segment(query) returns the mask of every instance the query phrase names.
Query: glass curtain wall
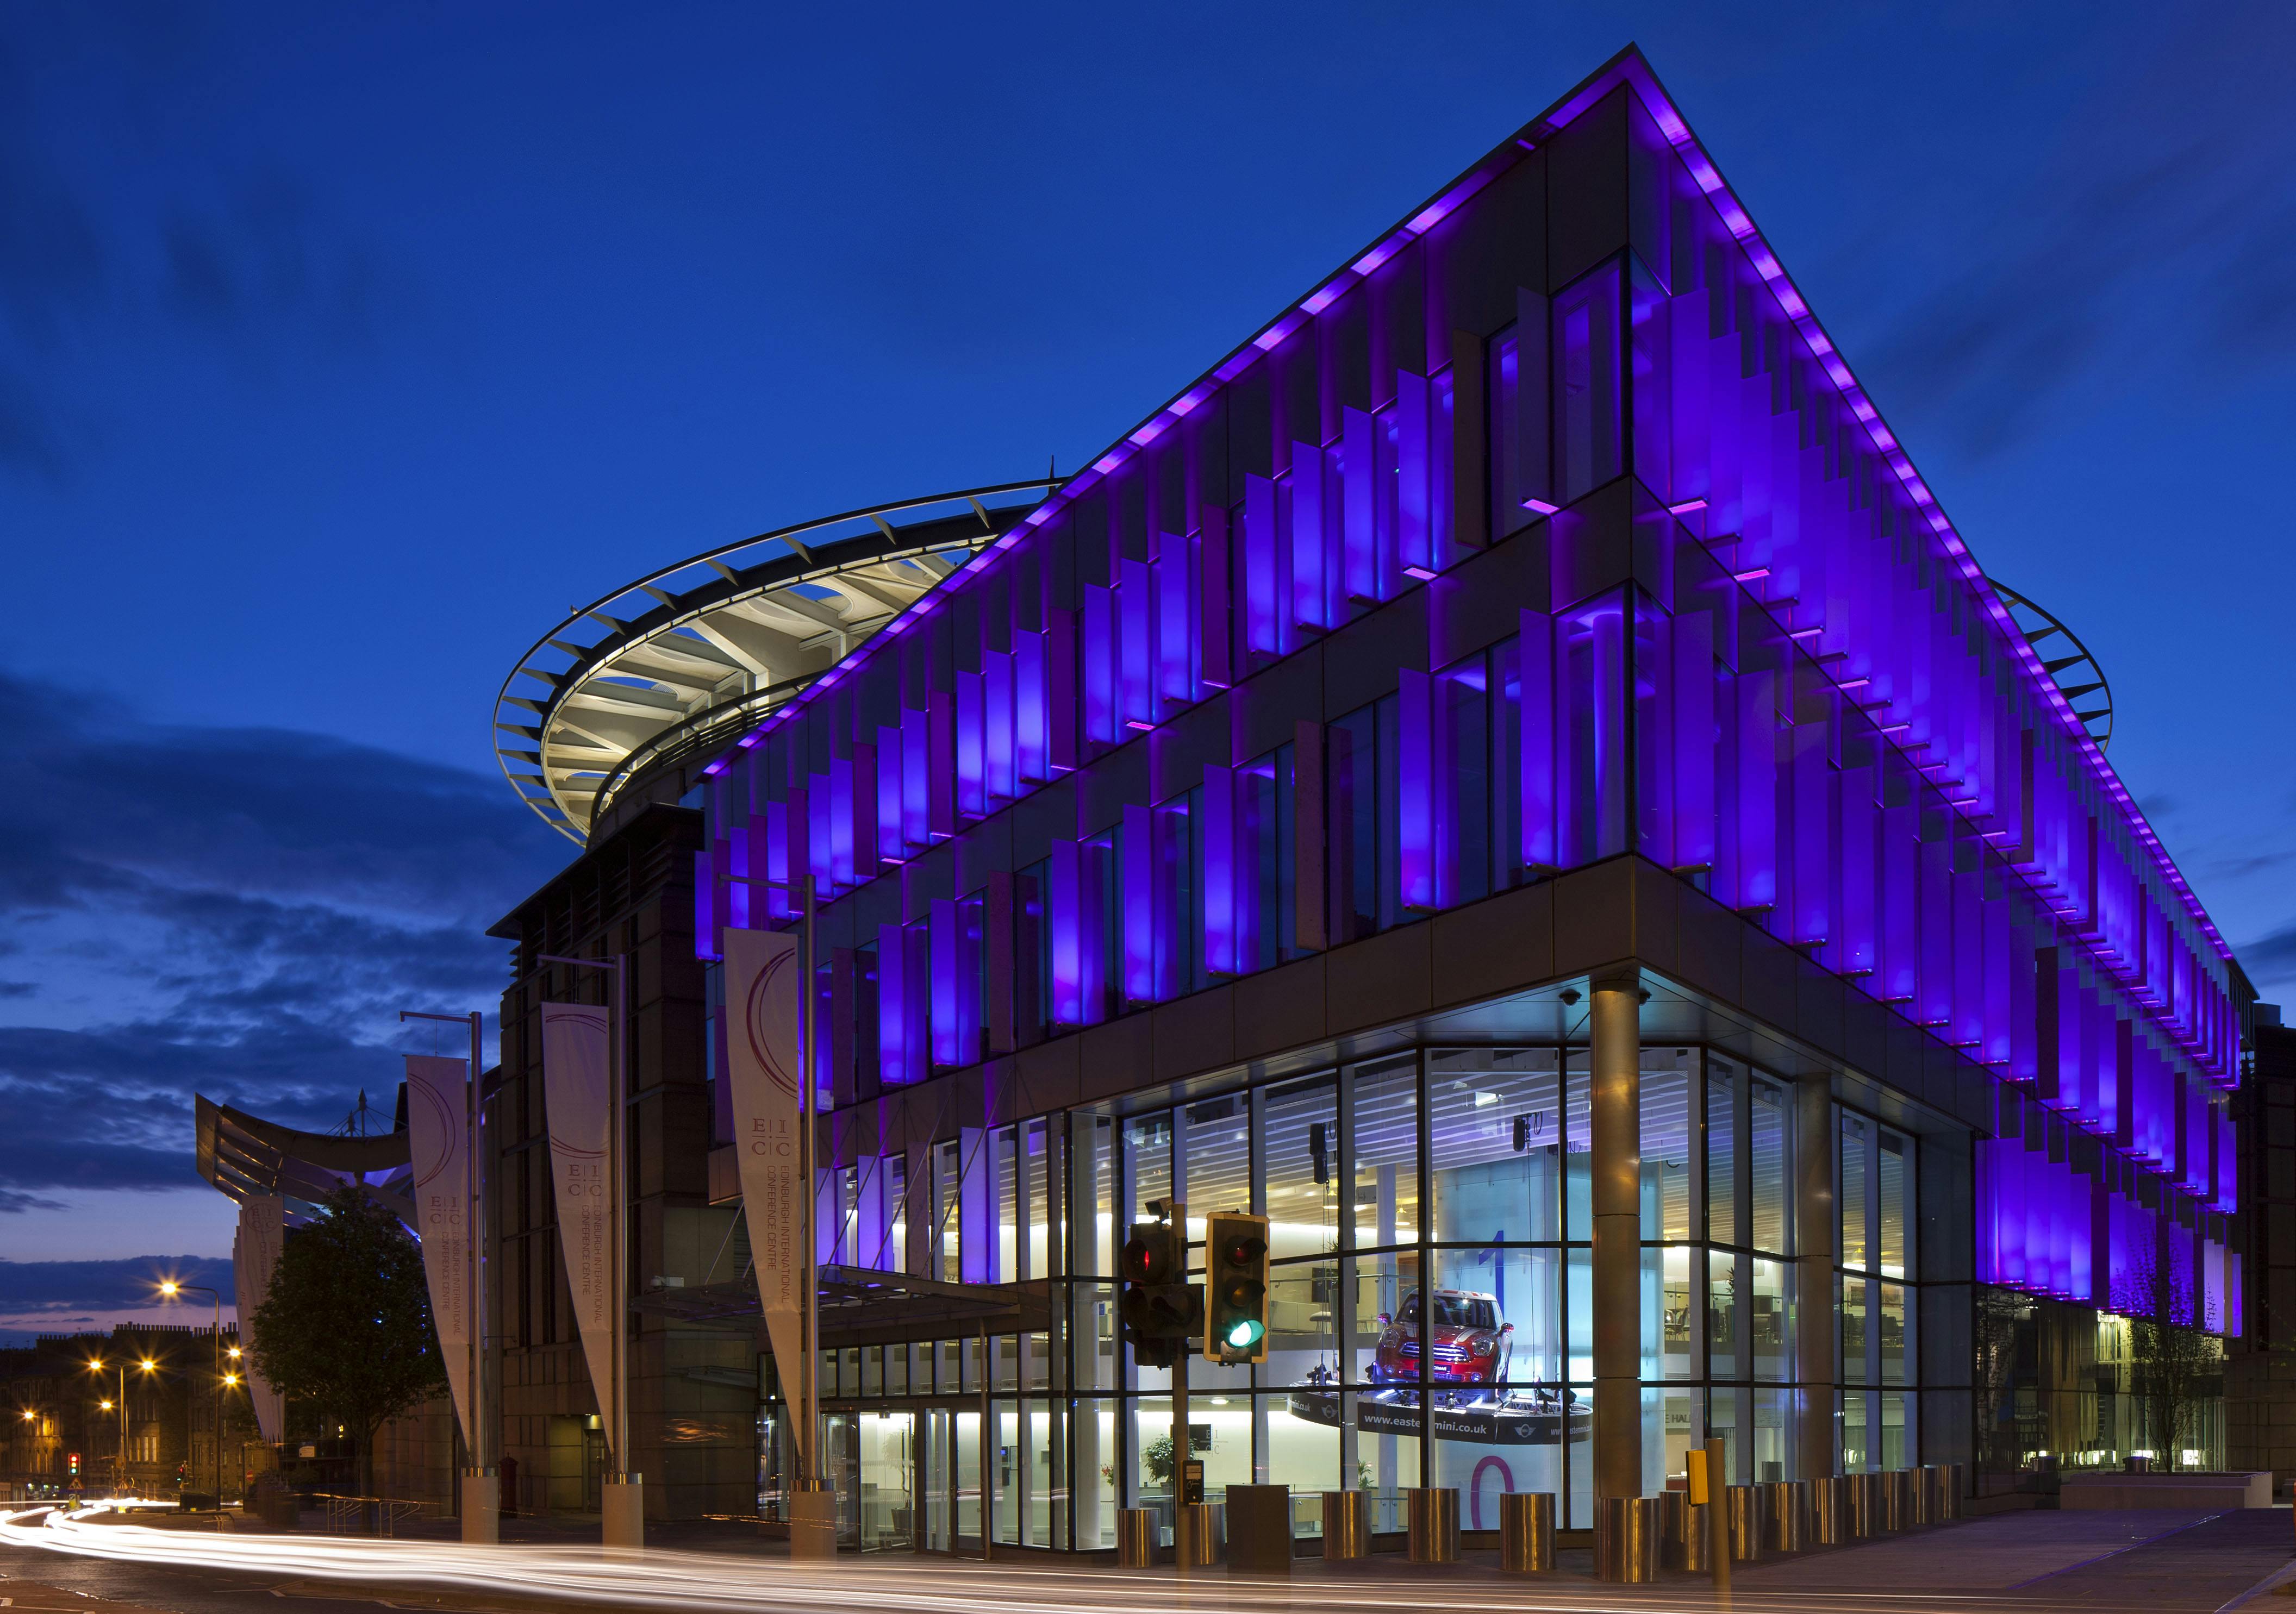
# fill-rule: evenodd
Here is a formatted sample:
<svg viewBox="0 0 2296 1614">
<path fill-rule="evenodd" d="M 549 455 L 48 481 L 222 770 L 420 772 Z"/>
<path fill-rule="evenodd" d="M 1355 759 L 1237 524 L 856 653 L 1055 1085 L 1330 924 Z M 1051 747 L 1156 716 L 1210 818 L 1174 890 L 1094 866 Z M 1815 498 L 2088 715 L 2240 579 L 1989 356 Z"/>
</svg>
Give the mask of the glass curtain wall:
<svg viewBox="0 0 2296 1614">
<path fill-rule="evenodd" d="M 1270 1217 L 1269 1354 L 1256 1368 L 1192 1361 L 1184 1455 L 1203 1462 L 1208 1501 L 1235 1482 L 1289 1484 L 1300 1534 L 1320 1530 L 1323 1490 L 1367 1492 L 1375 1531 L 1404 1528 L 1404 1490 L 1422 1484 L 1457 1488 L 1464 1528 L 1496 1528 L 1499 1497 L 1513 1490 L 1556 1493 L 1565 1528 L 1591 1522 L 1593 1288 L 1587 1057 L 1583 1045 L 1414 1050 L 1128 1115 L 1072 1111 L 974 1135 L 991 1190 L 977 1198 L 991 1225 L 968 1225 L 974 1201 L 953 1192 L 941 1245 L 993 1249 L 994 1282 L 1049 1284 L 1048 1331 L 824 1354 L 824 1396 L 856 1413 L 856 1516 L 865 1543 L 976 1539 L 982 1513 L 997 1543 L 1090 1550 L 1112 1546 L 1117 1509 L 1146 1506 L 1168 1519 L 1176 1456 L 1168 1372 L 1136 1366 L 1118 1338 L 1113 1254 L 1152 1200 L 1185 1200 L 1195 1271 L 1209 1214 L 1246 1208 Z M 1718 1052 L 1658 1045 L 1642 1051 L 1641 1342 L 1644 1485 L 1653 1491 L 1683 1472 L 1689 1446 L 1718 1437 L 1738 1483 L 1797 1477 L 1793 1183 L 1800 1148 L 1838 1150 L 1840 1290 L 1813 1302 L 1838 1309 L 1842 1458 L 1851 1469 L 1915 1462 L 1914 1139 L 1865 1115 L 1836 1107 L 1833 1138 L 1797 1139 L 1794 1086 Z M 922 1415 L 939 1406 L 959 1432 L 975 1428 L 984 1395 L 990 1406 L 986 1457 L 962 1438 L 936 1443 Z M 927 1472 L 944 1445 L 958 1473 Z M 947 1159 L 952 1183 L 975 1167 Z"/>
</svg>

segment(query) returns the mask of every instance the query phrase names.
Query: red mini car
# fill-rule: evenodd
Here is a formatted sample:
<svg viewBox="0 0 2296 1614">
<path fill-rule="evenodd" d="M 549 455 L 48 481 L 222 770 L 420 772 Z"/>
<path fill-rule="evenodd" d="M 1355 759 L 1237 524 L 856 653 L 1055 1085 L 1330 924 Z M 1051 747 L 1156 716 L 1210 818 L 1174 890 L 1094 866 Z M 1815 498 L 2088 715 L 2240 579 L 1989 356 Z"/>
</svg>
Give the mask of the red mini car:
<svg viewBox="0 0 2296 1614">
<path fill-rule="evenodd" d="M 1505 1381 L 1513 1325 L 1504 1321 L 1495 1295 L 1473 1291 L 1439 1290 L 1433 1295 L 1433 1342 L 1428 1377 L 1436 1384 Z M 1370 1375 L 1372 1381 L 1414 1385 L 1419 1380 L 1423 1311 L 1421 1295 L 1416 1290 L 1406 1297 L 1398 1316 L 1379 1315 L 1384 1326 L 1376 1344 Z"/>
</svg>

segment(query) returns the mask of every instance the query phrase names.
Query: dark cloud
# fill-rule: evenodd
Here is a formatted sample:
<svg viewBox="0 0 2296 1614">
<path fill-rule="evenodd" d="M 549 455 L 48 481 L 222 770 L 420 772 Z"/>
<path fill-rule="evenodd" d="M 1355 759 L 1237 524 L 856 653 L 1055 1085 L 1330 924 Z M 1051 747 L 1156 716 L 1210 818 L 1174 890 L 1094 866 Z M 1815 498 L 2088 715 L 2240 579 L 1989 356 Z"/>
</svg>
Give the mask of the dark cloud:
<svg viewBox="0 0 2296 1614">
<path fill-rule="evenodd" d="M 228 1258 L 153 1255 L 107 1260 L 29 1262 L 0 1260 L 0 1309 L 100 1310 L 146 1307 L 154 1304 L 156 1284 L 163 1278 L 214 1288 L 231 1305 L 233 1264 Z"/>
<path fill-rule="evenodd" d="M 342 741 L 289 730 L 170 727 L 141 722 L 119 706 L 0 673 L 0 751 L 11 757 L 11 789 L 0 794 L 0 922 L 12 931 L 12 977 L 32 977 L 43 1000 L 94 999 L 97 1014 L 73 1026 L 0 1026 L 0 1193 L 44 1195 L 61 1190 L 158 1190 L 193 1185 L 192 1095 L 198 1091 L 292 1123 L 324 1128 L 340 1120 L 361 1089 L 386 1110 L 398 1079 L 398 1009 L 464 1010 L 499 995 L 506 954 L 483 929 L 554 871 L 563 857 L 494 780 Z"/>
<path fill-rule="evenodd" d="M 2258 940 L 2235 949 L 2235 954 L 2252 980 L 2276 980 L 2296 977 L 2296 922 L 2273 931 Z"/>
</svg>

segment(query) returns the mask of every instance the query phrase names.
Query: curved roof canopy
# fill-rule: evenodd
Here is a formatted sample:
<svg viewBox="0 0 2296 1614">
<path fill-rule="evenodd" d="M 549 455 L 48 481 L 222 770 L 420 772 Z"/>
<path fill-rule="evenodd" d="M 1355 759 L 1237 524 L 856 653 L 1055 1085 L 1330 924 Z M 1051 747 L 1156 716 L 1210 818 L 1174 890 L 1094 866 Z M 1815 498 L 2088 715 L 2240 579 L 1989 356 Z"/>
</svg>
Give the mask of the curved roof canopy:
<svg viewBox="0 0 2296 1614">
<path fill-rule="evenodd" d="M 1042 478 L 865 508 L 759 535 L 672 565 L 575 611 L 522 655 L 496 697 L 495 717 L 498 761 L 522 801 L 563 834 L 582 844 L 627 780 L 733 736 L 811 683 L 1015 523 L 1056 484 Z"/>
<path fill-rule="evenodd" d="M 357 1182 L 376 1200 L 408 1222 L 413 1220 L 411 1139 L 405 1128 L 363 1136 L 314 1133 L 284 1126 L 195 1094 L 197 1169 L 215 1188 L 236 1202 L 258 1196 L 278 1195 L 291 1200 L 314 1204 L 341 1186 Z"/>
</svg>

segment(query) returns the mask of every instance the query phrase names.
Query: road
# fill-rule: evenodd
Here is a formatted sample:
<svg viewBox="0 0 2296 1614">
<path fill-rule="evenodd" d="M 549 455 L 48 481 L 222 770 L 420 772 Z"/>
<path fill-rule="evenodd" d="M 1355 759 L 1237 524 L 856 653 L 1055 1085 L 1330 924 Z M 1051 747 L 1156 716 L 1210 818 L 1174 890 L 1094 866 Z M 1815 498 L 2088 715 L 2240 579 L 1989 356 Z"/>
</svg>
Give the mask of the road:
<svg viewBox="0 0 2296 1614">
<path fill-rule="evenodd" d="M 1303 1559 L 1291 1580 L 1124 1571 L 1032 1556 L 988 1564 L 941 1558 L 875 1557 L 800 1565 L 782 1557 L 666 1550 L 610 1560 L 594 1549 L 548 1544 L 471 1548 L 443 1542 L 193 1532 L 0 1514 L 0 1594 L 42 1611 L 85 1608 L 104 1614 L 218 1614 L 259 1609 L 287 1614 L 347 1614 L 381 1607 L 500 1613 L 543 1609 L 879 1611 L 897 1614 L 1175 1614 L 1175 1610 L 1292 1610 L 1326 1614 L 1520 1614 L 1525 1610 L 1710 1611 L 1717 1606 L 1705 1579 L 1677 1577 L 1648 1588 L 1597 1585 L 1576 1553 L 1554 1577 L 1504 1577 L 1486 1553 L 1451 1566 L 1412 1566 L 1391 1557 L 1334 1567 Z M 2001 1607 L 2034 1614 L 2219 1614 L 2291 1562 L 2291 1514 L 2284 1509 L 2230 1513 L 2021 1513 L 1979 1520 L 1860 1546 L 1738 1567 L 1733 1614 L 1959 1614 Z"/>
</svg>

